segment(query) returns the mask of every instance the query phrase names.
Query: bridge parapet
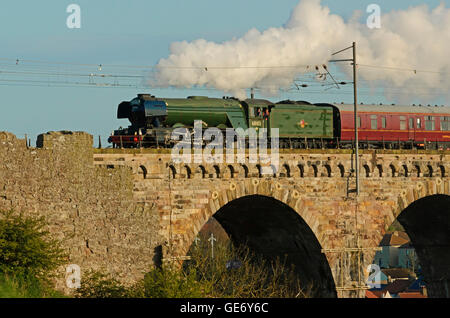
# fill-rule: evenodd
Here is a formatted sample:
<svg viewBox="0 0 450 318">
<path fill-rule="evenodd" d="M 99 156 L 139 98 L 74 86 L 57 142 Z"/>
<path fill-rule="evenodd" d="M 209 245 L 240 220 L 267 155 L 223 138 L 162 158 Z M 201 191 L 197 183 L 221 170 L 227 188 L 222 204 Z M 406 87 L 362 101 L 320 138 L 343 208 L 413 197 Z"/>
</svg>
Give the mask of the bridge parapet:
<svg viewBox="0 0 450 318">
<path fill-rule="evenodd" d="M 177 163 L 173 161 L 170 154 L 102 154 L 96 153 L 94 157 L 94 165 L 117 166 L 130 166 L 135 174 L 141 174 L 148 178 L 166 178 L 170 175 L 173 179 L 202 179 L 206 178 L 215 179 L 232 179 L 238 177 L 250 178 L 255 177 L 264 177 L 287 178 L 293 177 L 306 178 L 347 178 L 354 175 L 353 159 L 351 155 L 345 154 L 313 154 L 309 155 L 289 154 L 280 154 L 280 163 L 278 169 L 271 165 L 260 163 L 231 163 Z M 450 171 L 450 154 L 444 155 L 423 155 L 411 154 L 397 155 L 377 154 L 360 154 L 360 178 L 367 178 L 426 177 L 447 177 Z"/>
</svg>

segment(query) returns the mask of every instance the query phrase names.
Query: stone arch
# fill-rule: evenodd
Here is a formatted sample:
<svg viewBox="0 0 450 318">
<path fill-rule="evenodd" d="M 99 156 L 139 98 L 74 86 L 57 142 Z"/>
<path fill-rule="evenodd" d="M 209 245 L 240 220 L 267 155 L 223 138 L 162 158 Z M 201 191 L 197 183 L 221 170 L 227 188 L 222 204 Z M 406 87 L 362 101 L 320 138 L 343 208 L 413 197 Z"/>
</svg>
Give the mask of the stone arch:
<svg viewBox="0 0 450 318">
<path fill-rule="evenodd" d="M 247 165 L 243 164 L 240 165 L 241 169 L 240 170 L 244 173 L 239 173 L 240 178 L 241 177 L 248 178 L 249 174 L 249 170 Z"/>
<path fill-rule="evenodd" d="M 338 167 L 340 177 L 343 177 L 341 178 L 345 177 L 345 168 L 343 164 L 341 163 L 340 162 L 337 166 L 337 169 Z"/>
<path fill-rule="evenodd" d="M 382 177 L 384 176 L 384 172 L 383 167 L 381 164 L 377 164 L 376 167 L 377 177 Z"/>
<path fill-rule="evenodd" d="M 226 170 L 225 175 L 225 176 L 223 177 L 234 178 L 236 174 L 233 165 L 228 165 Z"/>
<path fill-rule="evenodd" d="M 370 168 L 369 167 L 367 163 L 363 165 L 364 176 L 367 178 L 371 176 Z"/>
<path fill-rule="evenodd" d="M 425 176 L 428 177 L 433 177 L 433 175 L 434 171 L 432 166 L 433 165 L 429 164 L 428 163 Z"/>
<path fill-rule="evenodd" d="M 438 178 L 425 182 L 415 182 L 412 187 L 404 187 L 398 195 L 397 206 L 393 206 L 392 210 L 386 221 L 386 228 L 396 219 L 402 226 L 411 240 L 413 246 L 417 253 L 427 287 L 429 297 L 445 297 L 450 298 L 450 230 L 450 188 L 446 186 L 442 179 Z"/>
<path fill-rule="evenodd" d="M 184 165 L 183 170 L 184 172 L 185 170 L 185 178 L 190 179 L 191 179 L 192 175 L 192 173 L 191 169 L 188 165 Z"/>
<path fill-rule="evenodd" d="M 415 176 L 418 177 L 422 177 L 422 170 L 420 165 L 419 164 L 415 164 L 414 166 L 413 164 L 413 171 Z"/>
<path fill-rule="evenodd" d="M 392 162 L 389 166 L 389 170 L 391 178 L 392 177 L 397 177 L 397 173 L 398 169 Z"/>
<path fill-rule="evenodd" d="M 259 178 L 263 177 L 262 176 L 262 166 L 258 164 L 254 167 L 256 168 L 255 175 L 253 175 Z"/>
<path fill-rule="evenodd" d="M 138 174 L 141 174 L 143 177 L 143 179 L 146 179 L 147 175 L 148 171 L 147 173 L 147 169 L 144 165 L 140 165 L 139 167 Z"/>
<path fill-rule="evenodd" d="M 173 179 L 176 179 L 178 177 L 176 169 L 174 165 L 169 165 L 168 167 L 169 177 Z"/>
<path fill-rule="evenodd" d="M 396 218 L 403 227 L 410 238 L 418 256 L 426 284 L 429 297 L 441 297 L 450 298 L 450 230 L 450 220 L 449 216 L 450 212 L 450 196 L 443 194 L 431 194 L 424 197 L 420 198 L 409 204 L 406 198 L 406 206 Z"/>
<path fill-rule="evenodd" d="M 445 166 L 443 165 L 439 165 L 440 176 L 443 178 L 446 177 L 446 173 Z"/>
<path fill-rule="evenodd" d="M 297 165 L 298 172 L 298 176 L 301 178 L 304 178 L 305 176 L 305 165 L 301 163 Z"/>
<path fill-rule="evenodd" d="M 328 164 L 324 164 L 323 167 L 323 171 L 321 176 L 324 177 L 332 177 L 332 170 L 330 165 Z"/>
<path fill-rule="evenodd" d="M 314 178 L 318 177 L 318 168 L 316 164 L 312 164 L 311 167 L 312 177 L 316 177 Z"/>
<path fill-rule="evenodd" d="M 409 177 L 409 170 L 407 164 L 403 164 L 400 169 L 398 175 L 404 177 Z"/>
<path fill-rule="evenodd" d="M 320 242 L 320 236 L 315 235 L 319 229 L 314 216 L 304 209 L 299 198 L 299 193 L 292 190 L 289 202 L 282 202 L 272 197 L 257 193 L 252 194 L 244 193 L 228 201 L 216 191 L 211 194 L 210 213 L 205 214 L 205 220 L 200 220 L 188 241 L 192 242 L 197 233 L 212 215 L 217 220 L 229 235 L 234 244 L 247 246 L 257 254 L 269 259 L 286 259 L 286 264 L 294 264 L 301 281 L 310 281 L 316 289 L 315 297 L 336 297 L 336 289 L 332 273 L 326 257 L 322 252 L 322 246 Z M 265 182 L 254 179 L 258 185 Z M 262 186 L 256 188 L 261 189 L 266 188 Z"/>
<path fill-rule="evenodd" d="M 206 178 L 207 173 L 206 169 L 203 165 L 199 165 L 199 167 L 198 165 L 195 171 L 195 176 L 197 177 L 201 177 L 202 179 Z"/>
<path fill-rule="evenodd" d="M 281 170 L 279 174 L 280 177 L 289 177 L 287 178 L 291 177 L 290 170 L 290 168 L 288 164 L 283 164 Z"/>
<path fill-rule="evenodd" d="M 220 178 L 221 176 L 221 171 L 219 166 L 218 165 L 214 165 L 213 167 L 214 173 L 214 178 Z"/>
<path fill-rule="evenodd" d="M 403 188 L 398 195 L 398 204 L 392 212 L 393 217 L 392 221 L 407 207 L 414 202 L 425 197 L 440 194 L 446 195 L 450 196 L 450 187 L 447 187 L 442 179 L 438 178 L 435 180 L 434 178 L 429 184 L 424 182 L 415 182 L 412 187 Z"/>
</svg>

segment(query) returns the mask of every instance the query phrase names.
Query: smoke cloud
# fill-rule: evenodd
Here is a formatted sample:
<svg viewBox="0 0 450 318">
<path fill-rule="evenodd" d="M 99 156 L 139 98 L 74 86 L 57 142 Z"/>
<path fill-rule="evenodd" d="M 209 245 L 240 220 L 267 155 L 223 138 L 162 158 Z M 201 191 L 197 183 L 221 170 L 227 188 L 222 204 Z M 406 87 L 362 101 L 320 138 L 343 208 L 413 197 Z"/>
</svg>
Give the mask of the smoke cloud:
<svg viewBox="0 0 450 318">
<path fill-rule="evenodd" d="M 369 29 L 365 22 L 361 23 L 362 14 L 366 17 L 370 13 L 355 11 L 352 18 L 348 21 L 330 12 L 329 8 L 321 5 L 320 0 L 301 0 L 284 26 L 261 31 L 252 28 L 243 37 L 220 43 L 215 43 L 201 39 L 190 42 L 174 42 L 170 48 L 170 56 L 159 61 L 156 72 L 156 81 L 152 85 L 180 87 L 205 86 L 218 89 L 240 98 L 246 98 L 246 88 L 258 87 L 268 93 L 275 93 L 281 88 L 291 87 L 294 78 L 300 74 L 314 72 L 314 66 L 327 64 L 333 52 L 349 46 L 353 41 L 357 41 L 358 76 L 370 86 L 376 86 L 380 83 L 391 89 L 396 89 L 406 96 L 424 96 L 429 99 L 434 95 L 449 99 L 450 75 L 450 9 L 445 7 L 444 3 L 435 8 L 430 8 L 426 5 L 381 14 L 381 28 Z M 347 62 L 341 69 L 350 75 L 351 68 Z M 338 58 L 352 57 L 350 51 L 338 56 Z M 378 68 L 372 66 L 384 66 L 389 68 Z M 420 72 L 422 70 L 434 72 Z"/>
</svg>

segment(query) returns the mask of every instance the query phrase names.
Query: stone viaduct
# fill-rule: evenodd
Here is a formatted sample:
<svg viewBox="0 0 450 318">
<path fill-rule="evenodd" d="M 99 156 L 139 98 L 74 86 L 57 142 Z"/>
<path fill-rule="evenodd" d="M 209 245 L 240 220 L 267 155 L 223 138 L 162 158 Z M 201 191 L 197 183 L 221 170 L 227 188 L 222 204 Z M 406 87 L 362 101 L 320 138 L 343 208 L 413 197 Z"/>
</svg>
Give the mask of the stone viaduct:
<svg viewBox="0 0 450 318">
<path fill-rule="evenodd" d="M 103 268 L 128 283 L 140 278 L 154 264 L 164 261 L 182 261 L 203 225 L 214 215 L 236 244 L 246 244 L 256 252 L 268 257 L 284 257 L 295 266 L 303 282 L 314 285 L 318 297 L 362 297 L 367 265 L 372 263 L 375 251 L 388 227 L 397 219 L 408 233 L 417 252 L 431 297 L 450 297 L 450 153 L 430 151 L 401 152 L 363 151 L 360 155 L 360 195 L 356 198 L 352 155 L 349 151 L 315 150 L 280 153 L 280 169 L 267 175 L 262 173 L 265 164 L 234 163 L 220 164 L 190 164 L 174 163 L 169 152 L 144 150 L 92 149 L 92 135 L 70 132 L 52 132 L 38 136 L 37 148 L 28 148 L 25 141 L 7 133 L 0 133 L 0 210 L 15 209 L 30 214 L 43 215 L 48 219 L 50 231 L 63 240 L 68 252 L 68 264 L 79 264 L 83 270 Z M 65 269 L 61 268 L 59 287 L 64 290 Z"/>
</svg>

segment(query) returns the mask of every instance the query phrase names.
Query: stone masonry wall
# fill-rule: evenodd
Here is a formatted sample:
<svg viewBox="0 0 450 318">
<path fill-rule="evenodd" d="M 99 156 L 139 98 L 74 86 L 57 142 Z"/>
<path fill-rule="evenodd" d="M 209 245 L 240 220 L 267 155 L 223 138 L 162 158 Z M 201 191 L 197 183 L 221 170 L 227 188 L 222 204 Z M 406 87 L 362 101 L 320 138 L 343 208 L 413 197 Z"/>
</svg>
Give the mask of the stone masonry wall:
<svg viewBox="0 0 450 318">
<path fill-rule="evenodd" d="M 16 138 L 13 134 L 0 132 L 0 211 L 11 210 L 20 211 L 28 215 L 44 216 L 48 222 L 48 228 L 55 237 L 62 240 L 68 254 L 67 264 L 76 264 L 80 266 L 82 274 L 91 269 L 104 269 L 125 283 L 131 283 L 143 276 L 153 263 L 155 247 L 161 244 L 157 231 L 158 219 L 150 205 L 143 203 L 136 203 L 133 199 L 133 176 L 130 167 L 112 167 L 93 165 L 92 135 L 80 132 L 52 132 L 38 136 L 37 148 L 27 148 L 25 140 Z M 69 293 L 65 283 L 65 265 L 58 269 L 57 288 Z"/>
</svg>

